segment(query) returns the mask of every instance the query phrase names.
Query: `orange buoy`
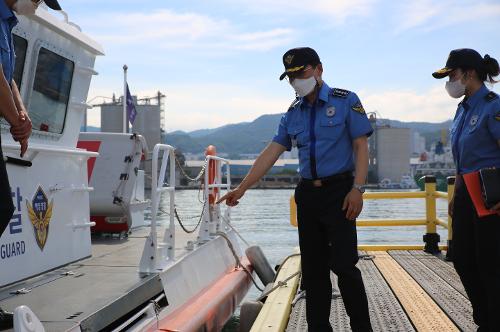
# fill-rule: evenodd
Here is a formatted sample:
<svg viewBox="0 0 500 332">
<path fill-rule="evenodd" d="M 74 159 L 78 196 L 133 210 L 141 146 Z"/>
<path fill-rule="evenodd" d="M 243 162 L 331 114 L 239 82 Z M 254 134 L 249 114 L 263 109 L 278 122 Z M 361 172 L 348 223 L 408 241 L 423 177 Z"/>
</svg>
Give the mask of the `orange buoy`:
<svg viewBox="0 0 500 332">
<path fill-rule="evenodd" d="M 214 184 L 216 180 L 218 174 L 217 173 L 216 161 L 214 160 L 210 160 L 208 166 L 207 165 L 208 179 L 208 185 Z M 214 205 L 216 200 L 216 197 L 219 191 L 218 188 L 213 188 L 209 189 L 209 204 Z M 205 155 L 207 156 L 211 155 L 212 156 L 216 156 L 216 147 L 212 145 L 210 145 L 206 148 Z"/>
</svg>

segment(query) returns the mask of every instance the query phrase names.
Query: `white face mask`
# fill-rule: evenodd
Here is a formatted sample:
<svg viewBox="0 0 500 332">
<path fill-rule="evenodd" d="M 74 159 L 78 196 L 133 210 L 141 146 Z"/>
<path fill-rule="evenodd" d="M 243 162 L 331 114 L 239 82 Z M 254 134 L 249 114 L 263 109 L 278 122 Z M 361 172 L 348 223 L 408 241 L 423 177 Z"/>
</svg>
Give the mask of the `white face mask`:
<svg viewBox="0 0 500 332">
<path fill-rule="evenodd" d="M 454 98 L 458 98 L 462 97 L 465 93 L 466 87 L 466 85 L 461 82 L 461 78 L 458 79 L 454 81 L 447 81 L 445 87 L 445 88 L 450 96 Z"/>
<path fill-rule="evenodd" d="M 30 0 L 18 0 L 13 6 L 13 8 L 16 12 L 17 14 L 22 15 L 34 15 L 37 8 L 35 4 Z"/>
<path fill-rule="evenodd" d="M 311 93 L 315 87 L 317 83 L 316 78 L 312 76 L 306 79 L 295 79 L 290 83 L 299 97 L 304 97 Z"/>
</svg>

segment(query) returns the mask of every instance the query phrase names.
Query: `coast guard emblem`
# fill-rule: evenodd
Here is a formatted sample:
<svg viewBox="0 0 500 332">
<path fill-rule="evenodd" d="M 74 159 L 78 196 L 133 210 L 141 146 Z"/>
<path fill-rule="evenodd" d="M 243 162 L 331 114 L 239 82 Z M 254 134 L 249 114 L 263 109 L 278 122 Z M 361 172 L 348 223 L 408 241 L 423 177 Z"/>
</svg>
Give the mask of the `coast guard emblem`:
<svg viewBox="0 0 500 332">
<path fill-rule="evenodd" d="M 478 121 L 479 117 L 478 115 L 474 115 L 474 117 L 473 115 L 470 121 L 470 126 L 472 126 L 472 127 L 476 125 Z"/>
<path fill-rule="evenodd" d="M 33 197 L 31 205 L 26 199 L 29 218 L 33 226 L 35 237 L 38 245 L 42 251 L 47 241 L 49 229 L 49 225 L 52 215 L 53 203 L 52 199 L 49 204 L 48 199 L 41 186 L 39 186 Z"/>
<path fill-rule="evenodd" d="M 331 106 L 326 109 L 326 115 L 329 117 L 333 117 L 336 113 L 335 107 Z"/>
</svg>

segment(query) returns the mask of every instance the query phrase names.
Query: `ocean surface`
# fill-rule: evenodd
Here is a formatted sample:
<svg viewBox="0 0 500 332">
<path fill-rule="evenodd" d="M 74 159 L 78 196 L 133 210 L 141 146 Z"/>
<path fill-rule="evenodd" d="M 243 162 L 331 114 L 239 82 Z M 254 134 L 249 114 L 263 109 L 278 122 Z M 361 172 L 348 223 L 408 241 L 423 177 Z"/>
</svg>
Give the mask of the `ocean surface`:
<svg viewBox="0 0 500 332">
<path fill-rule="evenodd" d="M 232 224 L 251 245 L 259 245 L 273 267 L 285 257 L 293 252 L 294 248 L 298 246 L 298 240 L 297 229 L 291 226 L 289 220 L 289 201 L 294 190 L 262 189 L 248 190 L 237 206 L 231 209 Z M 402 199 L 400 200 L 365 200 L 360 219 L 425 219 L 425 203 L 423 199 Z M 425 232 L 425 226 L 416 226 L 412 227 L 358 227 L 358 244 L 423 244 L 422 237 Z M 195 225 L 203 205 L 200 201 L 202 194 L 195 190 L 176 191 L 176 205 L 179 213 L 187 226 Z M 447 220 L 447 202 L 443 199 L 438 199 L 437 204 L 438 217 Z M 223 331 L 237 331 L 238 311 Z M 248 293 L 246 298 L 250 300 L 258 297 L 261 293 L 253 286 Z M 441 243 L 446 245 L 447 233 L 446 229 L 438 226 L 438 231 L 441 237 Z M 168 211 L 168 194 L 160 204 Z"/>
</svg>

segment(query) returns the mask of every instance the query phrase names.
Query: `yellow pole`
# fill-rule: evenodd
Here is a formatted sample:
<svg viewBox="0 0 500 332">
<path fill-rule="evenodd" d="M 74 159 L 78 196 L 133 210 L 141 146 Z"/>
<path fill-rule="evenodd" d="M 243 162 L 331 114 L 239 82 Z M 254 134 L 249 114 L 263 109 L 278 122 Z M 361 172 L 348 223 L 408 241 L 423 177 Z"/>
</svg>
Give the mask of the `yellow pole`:
<svg viewBox="0 0 500 332">
<path fill-rule="evenodd" d="M 453 222 L 452 218 L 448 213 L 448 236 L 447 245 L 448 247 L 446 255 L 446 259 L 450 261 L 452 260 L 453 256 L 453 231 L 452 233 L 453 227 Z M 453 176 L 447 178 L 448 204 L 448 206 L 453 198 L 453 197 L 455 189 L 455 177 Z"/>
<path fill-rule="evenodd" d="M 438 245 L 440 240 L 439 235 L 436 231 L 437 227 L 436 202 L 436 178 L 433 176 L 425 176 L 426 208 L 426 218 L 427 222 L 426 229 L 426 233 L 423 238 L 425 244 L 424 251 L 431 253 L 439 253 L 440 251 Z"/>
<path fill-rule="evenodd" d="M 297 216 L 297 208 L 295 200 L 294 195 L 291 195 L 290 200 L 290 224 L 295 227 L 298 227 Z"/>
</svg>

